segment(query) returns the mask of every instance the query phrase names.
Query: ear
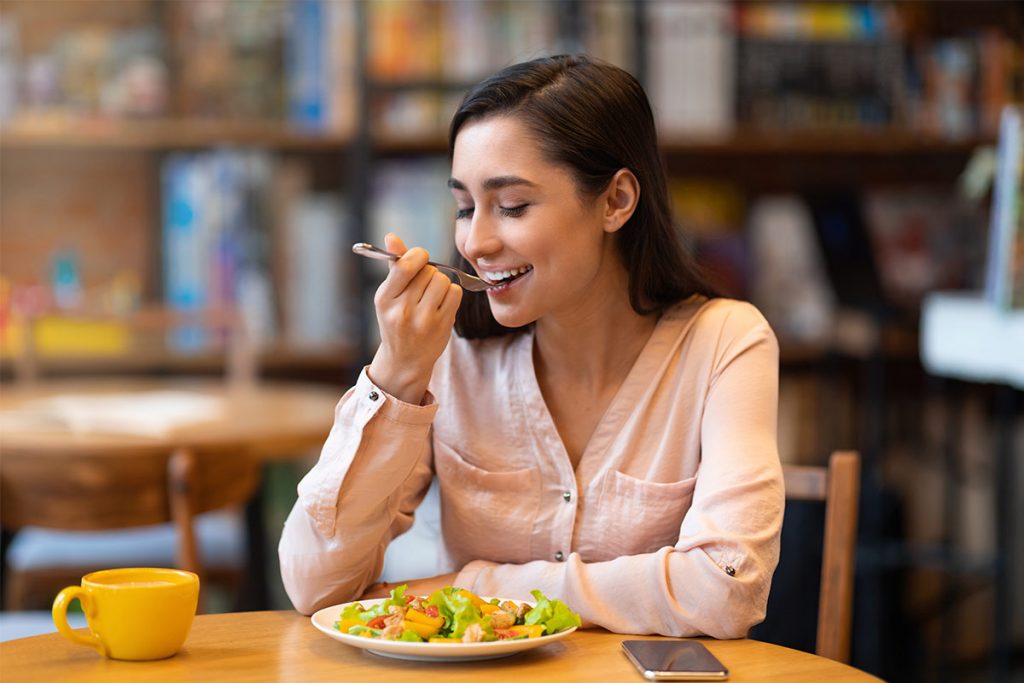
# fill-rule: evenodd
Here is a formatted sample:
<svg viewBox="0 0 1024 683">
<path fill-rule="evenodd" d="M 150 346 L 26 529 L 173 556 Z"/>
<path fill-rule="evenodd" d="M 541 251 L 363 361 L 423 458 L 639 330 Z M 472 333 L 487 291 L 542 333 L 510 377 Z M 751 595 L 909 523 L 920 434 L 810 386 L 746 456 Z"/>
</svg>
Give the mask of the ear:
<svg viewBox="0 0 1024 683">
<path fill-rule="evenodd" d="M 605 191 L 601 197 L 601 206 L 603 215 L 605 232 L 612 233 L 616 232 L 629 220 L 636 208 L 640 194 L 640 185 L 634 174 L 627 169 L 623 168 L 616 172 Z"/>
</svg>

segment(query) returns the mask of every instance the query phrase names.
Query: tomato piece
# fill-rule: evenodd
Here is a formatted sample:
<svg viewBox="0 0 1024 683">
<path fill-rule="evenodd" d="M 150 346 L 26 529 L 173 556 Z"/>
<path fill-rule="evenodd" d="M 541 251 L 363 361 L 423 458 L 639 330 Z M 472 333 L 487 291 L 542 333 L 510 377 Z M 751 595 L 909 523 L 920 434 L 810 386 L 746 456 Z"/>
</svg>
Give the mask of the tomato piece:
<svg viewBox="0 0 1024 683">
<path fill-rule="evenodd" d="M 437 605 L 430 605 L 425 608 L 424 612 L 429 616 L 435 618 L 439 617 L 439 611 Z"/>
<path fill-rule="evenodd" d="M 405 604 L 409 604 L 410 603 L 416 599 L 416 595 L 406 595 L 405 598 Z"/>
<path fill-rule="evenodd" d="M 383 629 L 385 625 L 385 616 L 379 616 L 367 622 L 366 626 L 370 628 Z"/>
</svg>

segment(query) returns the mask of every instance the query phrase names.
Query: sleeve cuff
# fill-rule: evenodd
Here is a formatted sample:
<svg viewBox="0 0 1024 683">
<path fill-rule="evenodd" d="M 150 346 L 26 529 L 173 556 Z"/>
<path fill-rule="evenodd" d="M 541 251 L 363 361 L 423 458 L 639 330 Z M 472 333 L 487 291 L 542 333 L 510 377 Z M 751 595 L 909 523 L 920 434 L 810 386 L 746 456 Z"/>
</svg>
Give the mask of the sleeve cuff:
<svg viewBox="0 0 1024 683">
<path fill-rule="evenodd" d="M 373 383 L 368 374 L 368 365 L 361 370 L 353 390 L 358 401 L 372 406 L 377 415 L 395 422 L 413 425 L 421 425 L 430 424 L 433 420 L 438 408 L 436 401 L 432 393 L 426 392 L 422 405 L 415 405 L 401 400 L 389 394 Z"/>
<path fill-rule="evenodd" d="M 460 571 L 456 577 L 453 585 L 468 590 L 472 592 L 476 592 L 476 583 L 480 575 L 484 570 L 496 565 L 494 563 L 481 560 L 474 560 L 469 563 Z"/>
</svg>

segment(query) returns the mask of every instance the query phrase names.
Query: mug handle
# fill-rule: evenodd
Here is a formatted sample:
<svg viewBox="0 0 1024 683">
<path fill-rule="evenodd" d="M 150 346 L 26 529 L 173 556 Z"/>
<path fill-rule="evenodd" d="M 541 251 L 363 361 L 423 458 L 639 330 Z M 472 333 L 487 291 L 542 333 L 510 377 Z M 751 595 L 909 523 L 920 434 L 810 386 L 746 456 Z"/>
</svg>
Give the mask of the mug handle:
<svg viewBox="0 0 1024 683">
<path fill-rule="evenodd" d="M 106 655 L 105 648 L 100 637 L 90 629 L 88 635 L 84 635 L 72 629 L 67 622 L 67 610 L 73 600 L 77 598 L 80 602 L 83 610 L 90 622 L 95 614 L 95 606 L 89 593 L 80 586 L 70 586 L 63 589 L 55 599 L 52 608 L 52 618 L 60 634 L 74 643 L 94 648 L 101 654 Z"/>
</svg>

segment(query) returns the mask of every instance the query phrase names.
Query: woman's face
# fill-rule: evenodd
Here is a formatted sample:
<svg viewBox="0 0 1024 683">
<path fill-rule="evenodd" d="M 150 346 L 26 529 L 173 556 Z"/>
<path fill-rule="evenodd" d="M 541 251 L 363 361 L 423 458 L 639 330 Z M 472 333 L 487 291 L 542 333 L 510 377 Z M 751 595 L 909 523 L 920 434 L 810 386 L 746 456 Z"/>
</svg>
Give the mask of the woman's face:
<svg viewBox="0 0 1024 683">
<path fill-rule="evenodd" d="M 598 277 L 613 254 L 598 202 L 581 199 L 569 171 L 545 160 L 525 127 L 511 116 L 497 116 L 471 122 L 461 129 L 455 141 L 450 185 L 457 207 L 455 239 L 458 250 L 485 280 L 506 283 L 487 291 L 492 312 L 498 322 L 511 328 L 534 322 L 546 314 L 580 310 L 588 300 L 600 301 L 607 292 L 607 278 Z"/>
</svg>

